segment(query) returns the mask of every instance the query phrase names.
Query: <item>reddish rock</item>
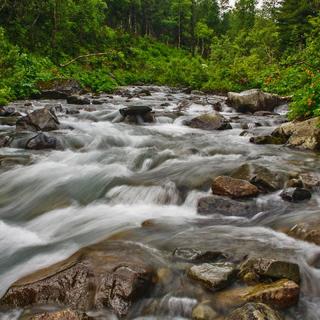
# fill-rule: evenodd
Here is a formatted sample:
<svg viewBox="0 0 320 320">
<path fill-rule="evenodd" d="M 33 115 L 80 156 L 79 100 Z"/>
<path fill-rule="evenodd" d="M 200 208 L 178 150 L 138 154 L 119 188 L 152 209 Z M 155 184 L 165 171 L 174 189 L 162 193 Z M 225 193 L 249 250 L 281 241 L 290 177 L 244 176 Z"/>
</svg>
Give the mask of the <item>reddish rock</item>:
<svg viewBox="0 0 320 320">
<path fill-rule="evenodd" d="M 231 197 L 232 198 L 245 198 L 258 196 L 259 192 L 258 188 L 249 182 L 244 180 L 236 179 L 226 176 L 219 176 L 213 181 L 212 186 L 212 190 L 214 194 Z"/>
</svg>

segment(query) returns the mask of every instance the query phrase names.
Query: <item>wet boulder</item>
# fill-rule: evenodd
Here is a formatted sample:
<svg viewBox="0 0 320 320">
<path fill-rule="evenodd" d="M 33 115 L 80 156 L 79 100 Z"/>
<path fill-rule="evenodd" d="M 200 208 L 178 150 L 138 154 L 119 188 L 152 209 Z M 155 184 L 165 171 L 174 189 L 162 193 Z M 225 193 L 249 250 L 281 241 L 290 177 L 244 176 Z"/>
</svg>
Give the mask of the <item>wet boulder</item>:
<svg viewBox="0 0 320 320">
<path fill-rule="evenodd" d="M 283 320 L 283 319 L 278 312 L 272 309 L 268 306 L 264 304 L 260 303 L 247 303 L 242 307 L 237 309 L 227 316 L 226 320 Z"/>
<path fill-rule="evenodd" d="M 138 245 L 117 241 L 104 241 L 104 242 L 82 249 L 68 259 L 45 269 L 41 270 L 21 279 L 12 285 L 1 299 L 0 304 L 1 308 L 24 308 L 35 304 L 44 306 L 52 304 L 77 310 L 84 311 L 95 309 L 99 310 L 107 308 L 120 317 L 126 316 L 134 303 L 147 295 L 153 286 L 155 273 L 151 264 L 154 259 L 152 255 Z"/>
<path fill-rule="evenodd" d="M 235 200 L 225 197 L 213 195 L 212 196 L 204 197 L 199 199 L 197 205 L 197 213 L 201 215 L 220 214 L 227 216 L 252 216 L 256 214 L 261 211 L 256 202 L 257 201 L 239 201 Z"/>
<path fill-rule="evenodd" d="M 24 317 L 28 320 L 92 320 L 94 319 L 90 317 L 84 313 L 79 312 L 69 309 L 53 312 L 46 312 L 28 317 Z"/>
<path fill-rule="evenodd" d="M 277 136 L 287 141 L 286 144 L 291 147 L 315 151 L 320 151 L 320 117 L 316 117 L 305 121 L 296 121 L 283 124 L 273 132 L 272 136 Z"/>
<path fill-rule="evenodd" d="M 78 94 L 81 90 L 81 88 L 78 82 L 74 80 L 64 79 L 56 79 L 58 80 L 48 81 L 44 81 L 39 83 L 38 86 L 41 92 L 40 93 L 37 97 L 43 99 L 65 99 L 69 96 L 71 95 Z"/>
<path fill-rule="evenodd" d="M 276 309 L 285 309 L 296 305 L 299 300 L 300 288 L 298 284 L 293 281 L 284 279 L 267 284 L 257 284 L 257 285 L 240 288 L 234 288 L 219 292 L 217 292 L 213 298 L 214 305 L 217 310 L 229 310 L 230 308 L 239 307 L 249 302 L 264 303 Z"/>
<path fill-rule="evenodd" d="M 230 92 L 228 94 L 228 98 L 227 102 L 230 106 L 234 108 L 239 112 L 249 112 L 254 113 L 258 111 L 273 111 L 275 107 L 276 107 L 284 103 L 283 99 L 280 96 L 268 93 L 263 92 L 258 89 L 253 89 L 245 91 L 240 93 Z"/>
<path fill-rule="evenodd" d="M 59 121 L 57 117 L 53 111 L 47 108 L 43 108 L 34 111 L 26 116 L 19 118 L 16 123 L 16 129 L 18 132 L 21 131 L 51 131 L 59 129 Z"/>
<path fill-rule="evenodd" d="M 89 105 L 90 103 L 90 99 L 84 96 L 77 95 L 74 95 L 67 97 L 67 102 L 68 104 L 81 105 Z"/>
<path fill-rule="evenodd" d="M 317 245 L 320 245 L 320 226 L 318 222 L 314 223 L 300 223 L 294 226 L 286 232 L 289 236 L 308 242 L 313 243 Z"/>
<path fill-rule="evenodd" d="M 221 252 L 217 251 L 204 251 L 199 249 L 191 248 L 176 248 L 173 253 L 173 258 L 179 260 L 195 263 L 213 262 L 219 259 L 224 258 L 227 256 Z"/>
<path fill-rule="evenodd" d="M 226 176 L 220 176 L 213 180 L 212 186 L 212 190 L 213 194 L 230 197 L 231 198 L 246 198 L 258 196 L 259 192 L 258 188 L 254 185 L 247 181 Z"/>
<path fill-rule="evenodd" d="M 280 279 L 286 279 L 291 280 L 297 283 L 300 283 L 300 272 L 299 267 L 297 264 L 289 262 L 276 260 L 272 259 L 262 258 L 251 258 L 244 261 L 240 266 L 239 276 L 246 282 L 257 282 L 269 279 L 275 280 Z"/>
<path fill-rule="evenodd" d="M 232 129 L 231 125 L 227 119 L 221 115 L 217 113 L 211 113 L 209 114 L 205 114 L 194 118 L 186 123 L 189 127 L 196 128 L 206 130 L 223 130 Z"/>
<path fill-rule="evenodd" d="M 288 180 L 288 176 L 286 173 L 279 171 L 275 172 L 263 166 L 252 163 L 246 163 L 241 166 L 237 169 L 232 172 L 231 176 L 236 179 L 240 179 L 248 181 L 258 187 L 261 192 L 273 192 L 282 189 L 285 185 L 286 181 Z"/>
<path fill-rule="evenodd" d="M 219 290 L 224 288 L 231 284 L 235 278 L 236 272 L 236 268 L 233 263 L 223 262 L 218 263 L 206 263 L 199 265 L 192 266 L 187 272 L 188 276 L 193 279 L 200 282 L 204 286 L 210 290 L 213 291 Z"/>
<path fill-rule="evenodd" d="M 35 136 L 31 138 L 26 142 L 25 149 L 36 150 L 52 149 L 56 149 L 59 148 L 59 141 L 54 137 L 48 135 L 44 133 L 40 133 Z"/>
<path fill-rule="evenodd" d="M 153 108 L 146 106 L 131 106 L 129 107 L 120 109 L 119 111 L 125 122 L 139 124 L 144 122 L 149 123 L 155 122 L 154 112 L 153 114 L 152 109 Z"/>
<path fill-rule="evenodd" d="M 285 190 L 280 194 L 280 195 L 283 200 L 290 202 L 299 202 L 303 201 L 310 200 L 312 196 L 311 192 L 309 190 L 301 188 L 289 188 Z"/>
</svg>

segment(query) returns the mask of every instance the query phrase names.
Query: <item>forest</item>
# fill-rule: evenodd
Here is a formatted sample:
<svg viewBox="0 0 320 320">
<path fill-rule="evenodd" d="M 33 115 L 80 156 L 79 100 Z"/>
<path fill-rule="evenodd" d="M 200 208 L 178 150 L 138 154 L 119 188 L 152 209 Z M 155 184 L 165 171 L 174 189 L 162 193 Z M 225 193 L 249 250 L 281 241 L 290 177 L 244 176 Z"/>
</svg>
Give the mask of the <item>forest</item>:
<svg viewBox="0 0 320 320">
<path fill-rule="evenodd" d="M 0 104 L 5 104 L 12 100 L 31 96 L 37 92 L 39 82 L 70 78 L 78 80 L 84 88 L 97 92 L 110 92 L 120 85 L 139 84 L 155 84 L 200 89 L 207 92 L 221 93 L 256 88 L 287 96 L 293 96 L 290 118 L 306 118 L 320 115 L 319 105 L 320 101 L 320 2 L 316 0 L 266 0 L 258 4 L 258 0 L 239 0 L 233 5 L 227 0 L 50 0 L 44 2 L 40 0 L 0 0 Z"/>
</svg>

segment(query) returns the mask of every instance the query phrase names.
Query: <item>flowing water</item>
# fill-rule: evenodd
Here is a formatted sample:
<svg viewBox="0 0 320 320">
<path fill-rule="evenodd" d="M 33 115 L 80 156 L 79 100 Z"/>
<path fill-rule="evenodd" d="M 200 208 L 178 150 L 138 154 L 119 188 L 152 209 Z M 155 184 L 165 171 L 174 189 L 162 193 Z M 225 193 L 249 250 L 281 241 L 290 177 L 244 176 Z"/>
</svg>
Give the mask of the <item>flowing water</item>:
<svg viewBox="0 0 320 320">
<path fill-rule="evenodd" d="M 68 257 L 78 249 L 129 229 L 126 240 L 134 241 L 161 256 L 160 249 L 172 250 L 177 247 L 194 247 L 225 251 L 236 257 L 248 255 L 278 258 L 299 263 L 302 275 L 302 290 L 299 306 L 286 312 L 287 319 L 320 320 L 320 269 L 311 266 L 309 262 L 320 255 L 320 248 L 313 244 L 297 240 L 275 230 L 303 221 L 313 220 L 320 214 L 318 193 L 314 193 L 311 201 L 300 205 L 290 205 L 281 199 L 278 192 L 260 196 L 258 202 L 270 205 L 271 209 L 263 211 L 253 217 L 240 217 L 215 215 L 201 216 L 197 214 L 196 205 L 199 198 L 210 194 L 210 178 L 228 173 L 245 163 L 259 164 L 272 170 L 287 172 L 318 172 L 320 168 L 319 155 L 272 145 L 260 146 L 250 144 L 248 136 L 240 136 L 242 121 L 256 132 L 269 132 L 282 121 L 280 116 L 258 117 L 237 114 L 225 105 L 224 98 L 212 96 L 194 98 L 193 104 L 177 113 L 177 105 L 181 100 L 191 98 L 186 94 L 165 88 L 153 88 L 152 96 L 127 100 L 120 96 L 101 96 L 103 104 L 94 106 L 96 111 L 83 111 L 75 115 L 58 114 L 63 129 L 53 133 L 61 142 L 63 149 L 55 151 L 30 151 L 12 148 L 0 149 L 0 236 L 0 290 L 3 295 L 9 285 L 24 275 Z M 233 130 L 217 131 L 205 131 L 184 126 L 184 121 L 200 114 L 211 112 L 213 102 L 221 102 L 224 115 L 232 121 Z M 166 314 L 163 319 L 178 317 L 188 318 L 196 300 L 189 296 L 178 296 L 168 293 L 150 319 Z M 118 108 L 135 104 L 151 106 L 156 112 L 157 122 L 152 124 L 135 125 L 119 122 Z M 143 222 L 154 218 L 159 227 L 148 232 L 140 227 Z M 40 108 L 50 103 L 66 105 L 65 101 L 32 101 L 34 108 Z M 2 319 L 16 319 L 19 311 L 3 315 Z M 2 125 L 0 131 L 9 131 L 15 127 Z M 13 105 L 21 109 L 25 102 L 18 102 Z M 12 160 L 21 164 L 10 165 Z"/>
</svg>

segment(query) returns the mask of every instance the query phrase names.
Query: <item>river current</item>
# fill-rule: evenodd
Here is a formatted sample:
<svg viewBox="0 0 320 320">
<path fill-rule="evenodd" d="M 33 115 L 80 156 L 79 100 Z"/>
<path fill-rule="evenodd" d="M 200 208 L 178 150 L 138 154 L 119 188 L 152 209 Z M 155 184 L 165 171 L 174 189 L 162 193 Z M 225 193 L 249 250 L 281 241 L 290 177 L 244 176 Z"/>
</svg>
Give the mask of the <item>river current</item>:
<svg viewBox="0 0 320 320">
<path fill-rule="evenodd" d="M 172 249 L 186 246 L 225 251 L 239 257 L 249 254 L 259 256 L 277 258 L 298 263 L 302 274 L 302 292 L 298 306 L 285 312 L 287 319 L 320 320 L 320 270 L 309 263 L 320 255 L 320 246 L 294 239 L 277 230 L 298 222 L 311 220 L 320 215 L 320 194 L 315 192 L 311 201 L 293 206 L 283 201 L 279 195 L 280 191 L 259 196 L 258 202 L 270 204 L 270 209 L 249 217 L 222 216 L 218 214 L 203 216 L 197 214 L 197 199 L 210 194 L 210 182 L 213 177 L 227 174 L 246 163 L 258 164 L 270 169 L 286 172 L 319 172 L 320 167 L 319 156 L 313 153 L 299 151 L 276 145 L 250 145 L 248 135 L 241 136 L 241 123 L 246 122 L 252 132 L 270 132 L 281 122 L 286 110 L 286 105 L 277 110 L 282 116 L 257 117 L 238 114 L 226 105 L 224 97 L 212 96 L 195 96 L 191 105 L 177 112 L 177 106 L 183 99 L 190 99 L 190 95 L 164 87 L 154 87 L 151 96 L 130 99 L 117 95 L 100 95 L 103 104 L 93 105 L 94 109 L 73 115 L 58 114 L 62 129 L 53 133 L 62 143 L 64 149 L 53 151 L 31 151 L 15 148 L 0 148 L 0 292 L 2 296 L 12 283 L 26 274 L 64 259 L 83 247 L 109 237 L 123 233 L 127 240 L 134 241 L 151 250 L 162 248 Z M 213 111 L 212 104 L 220 102 L 222 106 L 222 114 L 231 121 L 233 129 L 222 131 L 206 131 L 185 126 L 183 122 L 198 115 Z M 156 113 L 156 123 L 137 125 L 118 122 L 117 117 L 119 108 L 137 104 L 151 106 Z M 190 297 L 177 297 L 167 296 L 166 308 L 167 312 L 163 319 L 185 317 L 196 302 Z M 146 234 L 140 224 L 149 219 L 160 224 L 158 230 Z M 49 104 L 60 104 L 65 107 L 66 101 L 32 100 L 32 108 L 39 108 Z M 1 319 L 17 319 L 19 311 L 1 315 Z M 27 101 L 17 101 L 12 105 L 21 109 Z M 0 130 L 10 132 L 14 127 L 1 125 Z M 158 310 L 156 314 L 149 316 L 156 318 L 163 312 Z M 13 166 L 9 159 L 15 159 Z"/>
</svg>

